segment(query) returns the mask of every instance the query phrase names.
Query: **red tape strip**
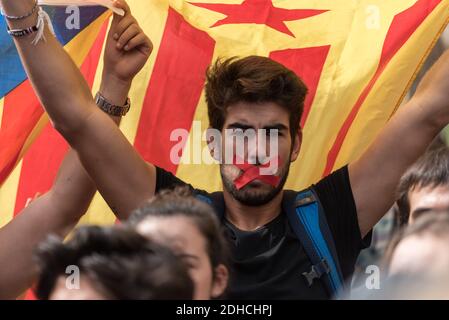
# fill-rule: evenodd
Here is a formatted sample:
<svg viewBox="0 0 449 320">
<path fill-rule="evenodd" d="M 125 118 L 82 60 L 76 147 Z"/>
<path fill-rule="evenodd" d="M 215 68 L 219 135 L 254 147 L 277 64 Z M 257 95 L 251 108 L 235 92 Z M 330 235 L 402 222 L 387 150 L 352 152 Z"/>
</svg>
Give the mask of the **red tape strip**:
<svg viewBox="0 0 449 320">
<path fill-rule="evenodd" d="M 264 175 L 260 174 L 261 168 L 268 168 L 275 160 L 279 165 L 280 161 L 279 157 L 263 165 L 259 166 L 254 165 L 243 161 L 244 160 L 237 161 L 237 158 L 234 159 L 234 165 L 243 171 L 244 171 L 239 177 L 234 180 L 234 184 L 237 189 L 240 190 L 253 181 L 257 179 L 261 181 L 274 187 L 278 186 L 280 181 L 280 177 L 273 175 Z"/>
</svg>

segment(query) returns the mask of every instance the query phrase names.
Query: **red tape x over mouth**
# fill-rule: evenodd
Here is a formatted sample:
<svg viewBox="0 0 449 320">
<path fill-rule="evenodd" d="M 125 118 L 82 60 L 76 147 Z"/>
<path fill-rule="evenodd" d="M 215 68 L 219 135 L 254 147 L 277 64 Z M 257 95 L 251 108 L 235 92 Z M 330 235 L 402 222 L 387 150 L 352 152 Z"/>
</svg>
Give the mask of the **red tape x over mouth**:
<svg viewBox="0 0 449 320">
<path fill-rule="evenodd" d="M 273 163 L 279 165 L 280 161 L 280 157 L 274 158 L 265 164 L 258 166 L 249 163 L 239 158 L 235 157 L 234 161 L 234 165 L 244 172 L 239 177 L 234 180 L 234 184 L 237 189 L 240 190 L 250 183 L 255 180 L 259 180 L 274 187 L 278 186 L 280 181 L 280 177 L 272 174 L 261 174 L 261 169 L 269 168 Z"/>
</svg>

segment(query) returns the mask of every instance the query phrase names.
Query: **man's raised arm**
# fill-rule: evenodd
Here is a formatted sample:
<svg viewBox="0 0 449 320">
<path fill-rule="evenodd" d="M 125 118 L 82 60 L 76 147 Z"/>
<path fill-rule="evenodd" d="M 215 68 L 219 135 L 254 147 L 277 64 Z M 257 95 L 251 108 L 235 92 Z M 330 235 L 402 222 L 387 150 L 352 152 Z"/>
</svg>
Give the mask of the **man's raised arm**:
<svg viewBox="0 0 449 320">
<path fill-rule="evenodd" d="M 90 89 L 79 71 L 69 56 L 47 28 L 45 28 L 46 41 L 40 41 L 35 45 L 31 43 L 35 34 L 14 39 L 28 75 L 37 94 L 56 128 L 77 152 L 82 163 L 96 184 L 100 192 L 119 218 L 126 219 L 130 212 L 154 194 L 155 186 L 155 167 L 146 163 L 138 154 L 109 117 L 95 105 Z M 131 37 L 131 45 L 135 45 L 140 49 L 127 51 L 128 59 L 132 64 L 142 60 L 142 56 L 148 57 L 152 49 L 149 41 L 140 35 L 141 30 L 136 29 L 131 32 L 127 32 L 127 37 Z M 35 0 L 1 0 L 4 11 L 8 16 L 23 16 L 32 10 Z M 23 20 L 8 20 L 11 29 L 23 29 L 35 26 L 38 20 L 37 12 Z M 127 4 L 117 4 L 130 14 Z M 118 27 L 126 30 L 126 24 Z M 121 39 L 115 39 L 119 44 Z"/>
<path fill-rule="evenodd" d="M 424 77 L 414 97 L 404 106 L 398 112 L 385 127 L 367 151 L 363 154 L 361 158 L 349 166 L 350 179 L 358 212 L 358 218 L 362 235 L 366 235 L 369 231 L 382 217 L 394 203 L 396 189 L 400 178 L 407 168 L 421 156 L 432 141 L 449 122 L 449 50 L 438 61 Z"/>
</svg>

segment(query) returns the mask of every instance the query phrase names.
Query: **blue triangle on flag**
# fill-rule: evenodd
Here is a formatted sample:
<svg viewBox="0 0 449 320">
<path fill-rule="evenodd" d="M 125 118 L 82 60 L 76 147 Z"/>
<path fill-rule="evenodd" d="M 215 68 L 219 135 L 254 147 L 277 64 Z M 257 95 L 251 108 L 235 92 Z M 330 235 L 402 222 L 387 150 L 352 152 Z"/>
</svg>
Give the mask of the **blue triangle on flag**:
<svg viewBox="0 0 449 320">
<path fill-rule="evenodd" d="M 0 99 L 5 96 L 24 81 L 26 80 L 26 75 L 21 63 L 20 59 L 12 39 L 7 33 L 6 22 L 3 16 L 0 16 Z M 50 14 L 57 38 L 64 45 L 71 41 L 74 37 L 82 31 L 107 10 L 103 7 L 79 7 L 79 25 L 77 25 L 78 20 L 73 20 L 75 12 L 68 7 L 45 7 L 45 11 Z"/>
</svg>

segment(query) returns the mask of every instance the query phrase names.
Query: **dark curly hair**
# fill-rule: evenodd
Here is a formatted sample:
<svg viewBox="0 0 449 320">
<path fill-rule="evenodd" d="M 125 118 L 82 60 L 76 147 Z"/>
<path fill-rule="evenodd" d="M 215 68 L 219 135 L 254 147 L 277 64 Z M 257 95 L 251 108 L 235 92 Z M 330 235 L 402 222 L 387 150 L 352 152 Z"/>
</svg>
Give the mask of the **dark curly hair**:
<svg viewBox="0 0 449 320">
<path fill-rule="evenodd" d="M 290 132 L 293 138 L 295 136 L 300 126 L 300 121 L 303 111 L 305 98 L 308 90 L 306 86 L 298 77 L 295 73 L 279 63 L 267 57 L 255 56 L 250 56 L 240 59 L 234 57 L 226 60 L 220 59 L 207 70 L 207 80 L 205 90 L 208 109 L 208 114 L 211 127 L 221 131 L 225 122 L 227 108 L 233 104 L 240 102 L 260 103 L 267 102 L 274 102 L 289 112 L 290 118 Z"/>
<path fill-rule="evenodd" d="M 150 300 L 193 299 L 193 283 L 183 262 L 171 252 L 171 250 L 148 240 L 129 228 L 109 227 L 105 228 L 94 226 L 78 228 L 71 240 L 66 243 L 55 237 L 51 237 L 39 246 L 37 258 L 41 270 L 36 289 L 36 294 L 39 299 L 45 300 L 50 298 L 59 277 L 66 276 L 66 267 L 75 266 L 79 268 L 80 275 L 90 280 L 94 288 L 108 299 L 115 300 Z"/>
</svg>

